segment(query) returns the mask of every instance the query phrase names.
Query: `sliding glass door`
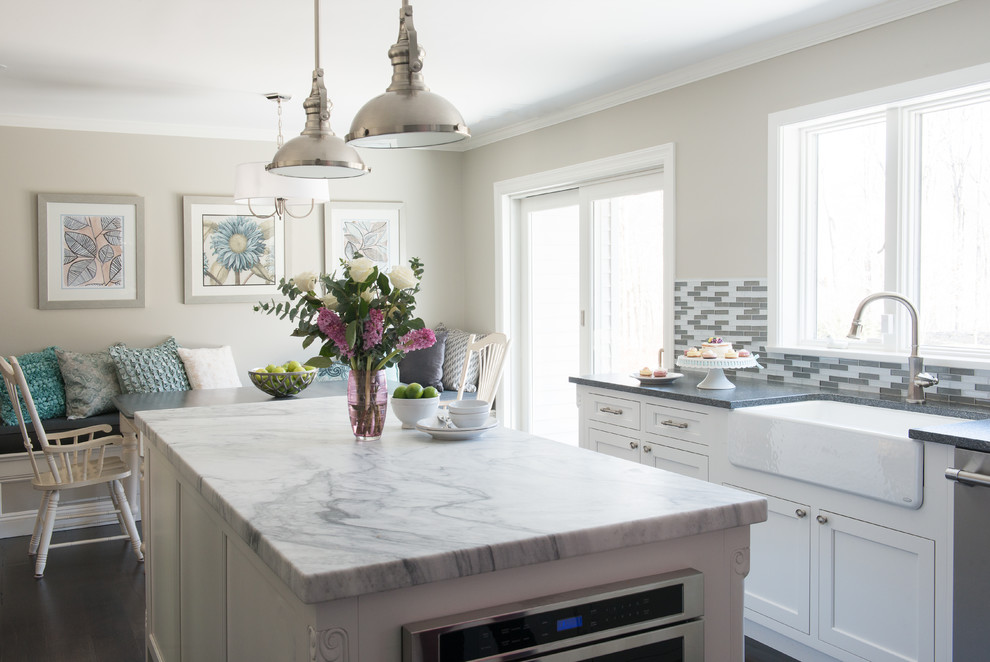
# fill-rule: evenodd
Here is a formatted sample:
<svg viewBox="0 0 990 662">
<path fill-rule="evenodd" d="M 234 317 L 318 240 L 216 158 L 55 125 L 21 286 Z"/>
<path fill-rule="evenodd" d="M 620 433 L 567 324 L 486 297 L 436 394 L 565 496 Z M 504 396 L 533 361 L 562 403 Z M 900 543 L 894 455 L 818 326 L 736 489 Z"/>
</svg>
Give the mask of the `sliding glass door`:
<svg viewBox="0 0 990 662">
<path fill-rule="evenodd" d="M 569 376 L 592 373 L 629 373 L 656 362 L 657 351 L 663 344 L 663 209 L 663 176 L 656 174 L 587 186 L 526 198 L 521 202 L 519 243 L 517 247 L 519 282 L 517 312 L 521 375 L 517 403 L 520 427 L 535 434 L 574 445 L 578 444 L 578 421 L 574 385 L 568 382 Z"/>
</svg>

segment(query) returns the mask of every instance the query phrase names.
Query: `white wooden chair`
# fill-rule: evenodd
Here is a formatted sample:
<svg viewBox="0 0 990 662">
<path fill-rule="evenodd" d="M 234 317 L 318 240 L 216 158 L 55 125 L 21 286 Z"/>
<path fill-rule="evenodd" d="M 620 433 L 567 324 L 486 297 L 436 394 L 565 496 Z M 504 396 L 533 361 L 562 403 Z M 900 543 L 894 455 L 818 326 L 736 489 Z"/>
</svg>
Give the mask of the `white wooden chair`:
<svg viewBox="0 0 990 662">
<path fill-rule="evenodd" d="M 129 539 L 139 561 L 144 561 L 140 538 L 120 480 L 130 476 L 130 468 L 118 457 L 105 455 L 109 445 L 123 443 L 120 435 L 92 438 L 97 433 L 108 433 L 112 428 L 108 425 L 92 426 L 58 433 L 46 434 L 38 415 L 22 370 L 15 357 L 7 359 L 0 357 L 0 371 L 13 405 L 34 475 L 32 487 L 44 492 L 28 551 L 29 555 L 36 555 L 35 578 L 41 578 L 44 573 L 49 549 L 65 546 L 121 539 Z M 56 544 L 50 544 L 62 491 L 105 483 L 109 490 L 112 506 L 94 514 L 115 513 L 122 530 L 122 535 Z M 18 392 L 27 410 L 45 463 L 40 468 L 18 399 Z"/>
<path fill-rule="evenodd" d="M 476 334 L 471 334 L 468 340 L 467 349 L 458 386 L 457 401 L 462 399 L 473 352 L 477 352 L 479 357 L 479 374 L 477 392 L 477 399 L 486 401 L 491 404 L 494 400 L 504 369 L 504 364 L 510 341 L 504 333 L 491 333 L 480 340 L 476 341 Z"/>
</svg>

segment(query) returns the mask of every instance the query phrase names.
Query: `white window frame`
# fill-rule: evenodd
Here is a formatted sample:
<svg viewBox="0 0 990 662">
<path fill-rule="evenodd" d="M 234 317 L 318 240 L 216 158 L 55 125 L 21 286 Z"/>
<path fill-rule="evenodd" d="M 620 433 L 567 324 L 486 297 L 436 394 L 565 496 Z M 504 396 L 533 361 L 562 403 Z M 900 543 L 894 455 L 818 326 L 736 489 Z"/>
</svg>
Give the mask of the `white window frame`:
<svg viewBox="0 0 990 662">
<path fill-rule="evenodd" d="M 663 278 L 668 285 L 664 293 L 664 333 L 666 338 L 674 339 L 674 290 L 675 262 L 675 150 L 673 142 L 657 146 L 544 172 L 496 182 L 494 186 L 495 255 L 496 283 L 493 305 L 497 330 L 504 330 L 511 335 L 518 323 L 520 303 L 516 278 L 519 271 L 519 256 L 514 247 L 518 242 L 521 200 L 530 196 L 568 189 L 649 172 L 662 172 L 664 177 L 663 219 L 664 235 Z M 500 403 L 498 415 L 503 424 L 514 428 L 520 422 L 517 402 L 522 356 L 517 352 L 510 353 L 497 399 Z"/>
<path fill-rule="evenodd" d="M 917 236 L 919 201 L 912 198 L 904 182 L 919 176 L 913 165 L 918 160 L 906 157 L 917 149 L 917 123 L 921 113 L 939 106 L 939 99 L 958 98 L 970 93 L 967 88 L 984 88 L 990 80 L 990 63 L 957 71 L 771 114 L 768 123 L 768 351 L 884 361 L 906 356 L 908 348 L 907 316 L 900 306 L 887 308 L 895 317 L 894 331 L 885 343 L 827 343 L 800 337 L 816 301 L 816 286 L 801 263 L 814 253 L 809 229 L 801 222 L 801 207 L 808 198 L 808 182 L 800 178 L 807 132 L 879 114 L 886 114 L 888 136 L 886 208 L 887 237 L 895 239 L 886 251 L 885 277 L 889 288 L 905 294 L 911 301 L 918 302 L 919 282 L 912 265 L 917 263 Z M 955 353 L 942 347 L 922 346 L 919 353 L 930 363 L 933 359 L 950 367 L 990 366 L 990 352 Z"/>
</svg>

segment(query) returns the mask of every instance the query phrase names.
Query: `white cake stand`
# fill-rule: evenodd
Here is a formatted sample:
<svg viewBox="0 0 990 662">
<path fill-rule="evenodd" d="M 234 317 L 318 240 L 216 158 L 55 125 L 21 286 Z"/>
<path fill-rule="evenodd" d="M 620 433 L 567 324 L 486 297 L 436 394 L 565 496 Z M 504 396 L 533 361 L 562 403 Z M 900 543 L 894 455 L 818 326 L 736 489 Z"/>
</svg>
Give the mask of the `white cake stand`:
<svg viewBox="0 0 990 662">
<path fill-rule="evenodd" d="M 724 373 L 724 369 L 740 369 L 760 366 L 756 360 L 759 356 L 753 355 L 748 357 L 733 359 L 713 359 L 691 358 L 681 355 L 676 358 L 676 366 L 684 368 L 708 369 L 708 373 L 704 380 L 698 384 L 697 388 L 714 390 L 735 388 L 734 384 L 728 380 Z"/>
</svg>

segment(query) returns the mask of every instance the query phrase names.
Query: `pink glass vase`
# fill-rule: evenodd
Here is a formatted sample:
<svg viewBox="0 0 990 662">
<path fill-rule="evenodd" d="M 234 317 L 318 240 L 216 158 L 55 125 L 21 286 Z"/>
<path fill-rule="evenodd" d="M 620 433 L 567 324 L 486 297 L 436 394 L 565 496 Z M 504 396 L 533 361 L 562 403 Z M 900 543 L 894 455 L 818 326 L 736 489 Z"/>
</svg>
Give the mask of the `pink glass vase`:
<svg viewBox="0 0 990 662">
<path fill-rule="evenodd" d="M 347 396 L 349 415 L 353 433 L 357 441 L 372 441 L 380 439 L 386 416 L 388 395 L 386 374 L 384 370 L 374 371 L 352 369 L 349 374 Z"/>
</svg>

